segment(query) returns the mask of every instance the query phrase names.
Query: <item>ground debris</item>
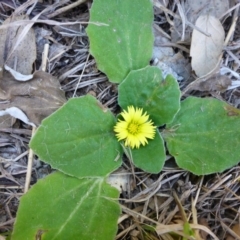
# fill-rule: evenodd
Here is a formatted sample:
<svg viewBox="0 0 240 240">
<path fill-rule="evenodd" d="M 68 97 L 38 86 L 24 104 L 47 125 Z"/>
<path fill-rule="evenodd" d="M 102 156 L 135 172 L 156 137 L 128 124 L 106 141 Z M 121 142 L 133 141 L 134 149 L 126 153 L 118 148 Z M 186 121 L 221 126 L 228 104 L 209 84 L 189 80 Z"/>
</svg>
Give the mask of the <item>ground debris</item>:
<svg viewBox="0 0 240 240">
<path fill-rule="evenodd" d="M 37 23 L 21 21 L 21 30 L 28 24 L 32 24 L 32 28 L 27 33 L 33 34 L 37 55 L 32 54 L 28 59 L 28 66 L 23 68 L 13 56 L 7 65 L 23 74 L 34 74 L 33 79 L 24 83 L 17 82 L 9 73 L 3 72 L 6 59 L 3 54 L 6 44 L 6 40 L 1 40 L 4 34 L 0 34 L 0 52 L 2 51 L 0 62 L 2 68 L 0 82 L 1 109 L 16 105 L 27 114 L 30 120 L 38 125 L 42 119 L 63 104 L 66 99 L 91 93 L 106 107 L 118 114 L 117 97 L 117 88 L 115 84 L 110 83 L 105 75 L 98 71 L 95 61 L 88 53 L 89 45 L 85 30 L 89 16 L 90 1 L 74 1 L 66 0 L 62 1 L 42 0 L 35 5 L 33 0 L 27 1 L 3 0 L 0 4 L 0 18 L 2 23 L 13 14 L 22 14 L 22 20 L 29 18 Z M 237 239 L 239 224 L 240 167 L 236 166 L 220 174 L 198 177 L 177 168 L 173 158 L 169 156 L 163 171 L 156 175 L 151 175 L 133 168 L 127 159 L 122 167 L 125 177 L 120 183 L 120 187 L 125 185 L 121 195 L 122 214 L 119 219 L 118 231 L 116 239 L 174 239 L 174 233 L 183 236 L 183 220 L 173 195 L 173 189 L 175 190 L 191 228 L 199 232 L 202 239 L 232 239 Z M 179 76 L 179 83 L 183 91 L 183 95 L 206 96 L 217 94 L 225 101 L 239 108 L 240 104 L 240 79 L 239 74 L 240 60 L 240 24 L 238 8 L 240 3 L 235 3 L 229 7 L 229 1 L 178 1 L 154 0 L 155 18 L 153 24 L 157 26 L 157 31 L 153 58 L 164 63 Z M 32 132 L 30 126 L 20 121 L 8 117 L 3 119 L 0 127 L 0 233 L 5 233 L 12 230 L 20 198 L 23 194 L 25 181 L 29 149 L 28 145 Z M 206 15 L 210 10 L 215 11 L 214 16 L 221 21 L 226 37 L 218 71 L 211 74 L 202 79 L 195 75 L 191 66 L 190 48 L 192 32 L 202 30 L 195 26 L 196 19 L 201 15 Z M 47 165 L 43 163 L 35 156 L 33 162 L 31 184 L 51 173 L 52 169 Z M 51 109 L 45 109 L 34 115 L 33 110 L 40 98 L 54 104 Z M 46 73 L 41 71 L 42 55 L 45 43 L 49 45 Z M 19 51 L 18 58 L 25 57 L 19 49 L 20 43 L 14 52 Z M 2 28 L 1 31 L 7 32 L 8 28 Z M 46 93 L 43 97 L 40 93 Z M 31 53 L 36 51 L 32 48 Z M 34 92 L 28 91 L 31 88 Z"/>
</svg>

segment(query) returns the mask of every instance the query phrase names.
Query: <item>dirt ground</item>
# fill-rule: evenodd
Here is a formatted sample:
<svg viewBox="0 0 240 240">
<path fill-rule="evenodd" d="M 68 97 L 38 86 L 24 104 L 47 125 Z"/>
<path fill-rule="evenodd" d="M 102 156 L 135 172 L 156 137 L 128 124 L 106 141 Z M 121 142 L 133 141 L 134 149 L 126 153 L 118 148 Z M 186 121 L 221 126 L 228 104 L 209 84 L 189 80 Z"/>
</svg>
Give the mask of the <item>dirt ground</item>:
<svg viewBox="0 0 240 240">
<path fill-rule="evenodd" d="M 116 239 L 178 239 L 167 232 L 177 230 L 179 225 L 184 223 L 184 212 L 189 222 L 203 226 L 198 229 L 201 239 L 240 239 L 240 166 L 236 166 L 222 173 L 199 177 L 178 168 L 173 158 L 169 155 L 164 168 L 160 174 L 154 175 L 148 174 L 136 168 L 132 175 L 132 167 L 126 160 L 120 171 L 124 172 L 127 183 L 120 196 L 120 202 L 122 206 L 122 214 L 119 219 L 118 231 Z M 183 98 L 190 95 L 200 97 L 213 96 L 239 108 L 240 104 L 239 72 L 240 38 L 239 1 L 196 1 L 196 6 L 191 1 L 165 0 L 153 0 L 155 17 L 153 28 L 155 36 L 155 40 L 151 64 L 160 66 L 166 74 L 171 73 L 176 77 L 183 92 Z M 37 40 L 27 43 L 26 65 L 32 65 L 31 73 L 42 68 L 58 80 L 54 87 L 55 91 L 59 85 L 64 94 L 57 99 L 60 105 L 66 100 L 73 97 L 82 96 L 88 93 L 92 94 L 105 106 L 117 113 L 119 109 L 117 105 L 117 85 L 110 83 L 105 75 L 98 70 L 95 60 L 89 54 L 89 42 L 85 31 L 89 17 L 89 10 L 93 1 L 47 0 L 31 0 L 27 1 L 4 0 L 0 2 L 0 18 L 1 24 L 12 16 L 21 16 L 23 20 L 34 19 L 35 23 L 31 25 L 32 37 Z M 0 234 L 7 234 L 12 231 L 20 198 L 28 188 L 28 181 L 32 185 L 52 172 L 50 166 L 38 160 L 37 156 L 33 156 L 33 164 L 30 175 L 27 174 L 29 154 L 28 144 L 32 134 L 32 126 L 21 121 L 8 117 L 0 118 Z M 216 11 L 216 16 L 222 23 L 225 33 L 225 43 L 223 47 L 223 52 L 217 73 L 210 76 L 212 80 L 211 84 L 191 84 L 197 77 L 191 66 L 190 45 L 194 23 L 201 13 L 206 13 L 212 10 Z M 30 119 L 38 124 L 51 112 L 45 109 L 39 114 L 33 114 L 32 104 L 21 102 Z M 6 57 L 2 47 L 12 38 L 0 28 L 0 65 L 3 66 Z M 146 226 L 151 225 L 155 221 L 162 224 L 162 229 L 158 229 L 158 234 L 147 230 Z M 51 92 L 44 96 L 51 103 Z M 5 101 L 1 97 L 2 89 L 0 88 L 0 105 Z M 29 70 L 25 65 L 22 70 L 29 74 Z M 216 81 L 222 79 L 220 90 Z M 11 85 L 12 89 L 16 90 L 19 86 Z M 59 105 L 53 105 L 56 110 Z M 25 54 L 21 52 L 19 56 Z"/>
</svg>

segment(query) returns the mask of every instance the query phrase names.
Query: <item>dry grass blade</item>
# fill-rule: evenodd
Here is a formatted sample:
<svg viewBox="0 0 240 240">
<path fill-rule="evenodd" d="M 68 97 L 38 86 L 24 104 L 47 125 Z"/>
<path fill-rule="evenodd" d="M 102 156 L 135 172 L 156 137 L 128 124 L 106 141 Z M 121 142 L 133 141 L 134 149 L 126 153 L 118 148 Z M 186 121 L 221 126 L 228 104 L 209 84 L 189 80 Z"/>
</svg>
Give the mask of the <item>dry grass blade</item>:
<svg viewBox="0 0 240 240">
<path fill-rule="evenodd" d="M 175 18 L 179 20 L 180 18 L 181 20 L 181 17 L 171 11 L 164 6 L 156 0 L 154 0 L 154 5 L 162 10 L 168 14 L 169 14 Z M 196 30 L 209 37 L 210 37 L 210 34 L 204 31 L 200 28 L 197 26 L 196 26 L 192 23 L 186 20 L 188 19 L 185 19 L 185 20 L 185 24 L 188 25 L 192 28 Z M 174 25 L 173 23 L 172 25 Z"/>
<path fill-rule="evenodd" d="M 232 236 L 235 238 L 233 239 L 240 239 L 240 235 L 239 235 L 229 227 L 222 221 L 221 220 L 221 224 L 226 231 Z"/>
<path fill-rule="evenodd" d="M 65 26 L 79 24 L 94 24 L 98 26 L 108 26 L 108 24 L 97 22 L 86 22 L 82 21 L 64 22 L 60 22 L 52 20 L 18 20 L 20 21 L 16 21 L 16 22 L 3 25 L 0 26 L 0 29 L 4 29 L 9 27 L 12 26 L 19 26 L 29 24 L 43 23 L 48 25 L 59 26 Z"/>
<path fill-rule="evenodd" d="M 177 195 L 175 191 L 173 191 L 173 196 L 176 202 L 180 212 L 182 219 L 184 223 L 187 223 L 188 221 L 187 217 L 182 205 L 180 200 Z"/>
<path fill-rule="evenodd" d="M 15 14 L 18 15 L 22 13 L 30 6 L 35 4 L 35 2 L 36 4 L 38 0 L 29 0 L 27 1 L 21 5 L 15 10 Z"/>
<path fill-rule="evenodd" d="M 177 5 L 178 9 L 182 22 L 182 34 L 181 41 L 184 41 L 185 39 L 185 32 L 186 26 L 185 28 L 186 24 L 186 17 L 184 13 L 184 11 L 181 4 L 180 4 L 179 0 L 177 0 Z"/>
<path fill-rule="evenodd" d="M 171 225 L 158 225 L 156 228 L 156 232 L 160 235 L 172 232 L 175 232 L 180 235 L 186 237 L 188 237 L 178 231 L 183 231 L 183 225 L 181 224 L 173 224 Z M 219 238 L 210 230 L 206 227 L 202 225 L 196 224 L 190 224 L 190 227 L 193 229 L 201 230 L 206 232 L 213 237 L 214 240 L 219 240 Z"/>
<path fill-rule="evenodd" d="M 75 97 L 78 87 L 83 75 L 87 64 L 89 59 L 90 53 L 88 55 L 85 63 L 81 74 L 80 76 L 77 84 L 73 94 L 73 97 Z"/>
<path fill-rule="evenodd" d="M 200 202 L 213 192 L 213 191 L 218 189 L 220 187 L 218 186 L 224 185 L 222 184 L 226 182 L 233 177 L 231 176 L 233 175 L 230 175 L 226 176 L 226 177 L 222 179 L 213 186 L 204 194 L 200 197 L 199 196 L 198 202 Z"/>
<path fill-rule="evenodd" d="M 87 1 L 88 0 L 77 0 L 77 1 L 68 5 L 57 10 L 53 13 L 48 15 L 48 18 L 52 18 L 71 9 L 74 8 Z"/>
</svg>

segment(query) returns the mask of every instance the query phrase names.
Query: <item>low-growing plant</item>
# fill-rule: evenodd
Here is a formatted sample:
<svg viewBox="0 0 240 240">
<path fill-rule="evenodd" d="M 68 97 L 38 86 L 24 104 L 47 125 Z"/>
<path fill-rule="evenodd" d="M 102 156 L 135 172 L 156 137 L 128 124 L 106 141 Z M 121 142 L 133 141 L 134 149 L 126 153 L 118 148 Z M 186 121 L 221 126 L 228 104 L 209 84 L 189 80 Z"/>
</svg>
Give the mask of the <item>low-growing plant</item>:
<svg viewBox="0 0 240 240">
<path fill-rule="evenodd" d="M 110 82 L 118 83 L 118 103 L 122 110 L 117 117 L 93 97 L 89 95 L 71 99 L 63 106 L 53 114 L 44 120 L 29 145 L 41 160 L 49 164 L 58 171 L 37 182 L 21 199 L 12 236 L 12 240 L 41 239 L 59 239 L 104 240 L 113 239 L 117 230 L 117 221 L 121 210 L 118 201 L 119 191 L 107 183 L 108 176 L 122 165 L 123 153 L 137 167 L 149 173 L 160 173 L 164 165 L 166 154 L 165 144 L 170 155 L 174 157 L 178 166 L 197 175 L 202 175 L 224 171 L 239 162 L 240 150 L 237 146 L 240 141 L 239 127 L 240 123 L 240 111 L 221 101 L 211 98 L 203 98 L 189 97 L 180 103 L 180 91 L 177 81 L 170 75 L 163 79 L 160 68 L 148 65 L 152 55 L 153 41 L 152 25 L 153 19 L 153 8 L 150 0 L 94 0 L 91 10 L 90 24 L 87 29 L 90 42 L 90 52 L 95 58 L 99 69 L 107 75 Z"/>
</svg>

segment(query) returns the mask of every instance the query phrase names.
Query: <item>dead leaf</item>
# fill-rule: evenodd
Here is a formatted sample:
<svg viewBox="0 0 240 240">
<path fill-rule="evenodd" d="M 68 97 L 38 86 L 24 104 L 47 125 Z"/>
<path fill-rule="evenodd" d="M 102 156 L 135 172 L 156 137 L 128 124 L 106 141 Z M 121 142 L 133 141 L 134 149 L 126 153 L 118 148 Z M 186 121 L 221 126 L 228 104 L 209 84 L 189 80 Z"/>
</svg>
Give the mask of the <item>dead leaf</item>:
<svg viewBox="0 0 240 240">
<path fill-rule="evenodd" d="M 22 81 L 27 81 L 33 78 L 33 77 L 32 73 L 31 75 L 24 75 L 16 71 L 5 64 L 4 69 L 5 67 L 5 70 L 9 71 L 14 78 L 15 80 Z"/>
<path fill-rule="evenodd" d="M 16 122 L 16 118 L 15 118 L 10 115 L 5 115 L 1 117 L 0 118 L 0 129 L 7 128 L 8 128 L 12 127 L 15 122 Z"/>
<path fill-rule="evenodd" d="M 225 92 L 231 84 L 232 83 L 231 79 L 227 76 L 226 75 L 214 74 L 209 78 L 205 80 L 198 82 L 192 86 L 191 90 L 195 90 L 202 91 L 211 92 L 216 91 Z"/>
<path fill-rule="evenodd" d="M 213 71 L 218 66 L 223 47 L 225 34 L 222 26 L 219 20 L 212 16 L 208 15 L 204 15 L 199 17 L 196 22 L 196 26 L 205 32 L 212 36 L 209 37 L 202 33 L 194 29 L 192 36 L 190 55 L 192 58 L 191 64 L 193 69 L 199 78 L 200 77 L 204 76 Z"/>
<path fill-rule="evenodd" d="M 5 116 L 1 116 L 0 119 L 0 129 L 9 128 L 13 126 L 13 125 L 16 121 L 17 120 L 10 115 L 3 115 Z"/>
<path fill-rule="evenodd" d="M 28 117 L 25 114 L 22 110 L 16 107 L 9 107 L 11 108 L 7 108 L 4 110 L 0 110 L 0 117 L 2 117 L 8 115 L 9 115 L 15 118 L 19 119 L 27 124 L 32 126 L 35 127 L 35 124 L 29 121 Z"/>
<path fill-rule="evenodd" d="M 229 10 L 229 1 L 225 0 L 202 0 L 200 1 L 186 0 L 186 3 L 182 5 L 183 10 L 187 20 L 191 23 L 194 24 L 199 16 L 202 15 L 206 15 L 208 14 L 217 18 L 219 18 L 225 13 Z M 183 27 L 182 25 L 182 21 L 177 18 L 174 18 L 174 27 L 172 30 L 171 37 L 171 41 L 175 43 L 181 40 Z M 188 25 L 185 26 L 184 41 L 186 42 L 190 42 L 191 36 L 193 29 Z"/>
<path fill-rule="evenodd" d="M 26 16 L 12 16 L 4 21 L 2 25 L 7 24 L 12 24 L 12 26 L 5 28 L 0 28 L 0 66 L 7 64 L 11 68 L 22 74 L 28 75 L 32 73 L 32 65 L 36 58 L 36 51 L 35 34 L 32 28 L 29 31 L 23 27 L 25 26 L 14 26 L 14 22 L 20 20 L 26 20 L 29 18 Z M 24 36 L 23 40 L 19 41 L 21 36 Z M 16 50 L 12 51 L 16 46 Z"/>
<path fill-rule="evenodd" d="M 8 108 L 15 107 L 21 109 L 25 113 L 28 118 L 30 122 L 34 123 L 36 125 L 40 125 L 41 121 L 52 113 L 67 101 L 66 100 L 63 92 L 60 88 L 60 84 L 58 79 L 47 73 L 42 71 L 38 71 L 33 74 L 33 79 L 26 82 L 20 82 L 15 80 L 8 72 L 4 72 L 3 77 L 0 81 L 0 88 L 5 94 L 1 96 L 1 100 L 6 100 L 0 104 L 0 110 L 4 110 Z M 0 121 L 1 123 L 1 116 Z"/>
</svg>

